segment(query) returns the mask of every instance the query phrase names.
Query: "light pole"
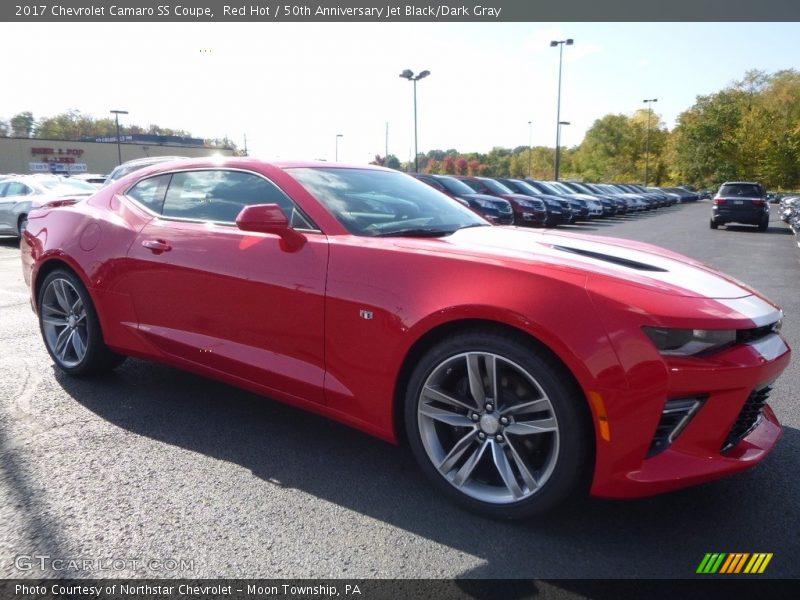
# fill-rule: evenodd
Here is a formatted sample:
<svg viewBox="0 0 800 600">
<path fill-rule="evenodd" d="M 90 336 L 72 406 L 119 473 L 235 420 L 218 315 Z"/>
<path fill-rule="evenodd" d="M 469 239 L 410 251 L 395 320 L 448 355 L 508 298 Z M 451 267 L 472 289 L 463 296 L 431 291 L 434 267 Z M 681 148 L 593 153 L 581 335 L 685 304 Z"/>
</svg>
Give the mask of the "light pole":
<svg viewBox="0 0 800 600">
<path fill-rule="evenodd" d="M 560 112 L 561 90 L 562 69 L 563 55 L 563 45 L 573 45 L 574 41 L 573 39 L 567 39 L 565 40 L 554 40 L 549 43 L 551 47 L 559 46 L 559 66 L 558 85 L 557 108 L 557 130 L 555 156 L 554 177 L 555 181 L 559 180 L 560 158 Z"/>
<path fill-rule="evenodd" d="M 567 126 L 571 124 L 570 122 L 564 121 L 559 121 L 558 126 L 558 131 L 559 143 L 560 141 L 560 132 L 561 126 Z M 560 169 L 560 158 L 558 163 Z"/>
<path fill-rule="evenodd" d="M 339 139 L 343 137 L 343 134 L 336 134 L 335 143 L 335 162 L 339 163 L 338 162 L 338 145 Z"/>
<path fill-rule="evenodd" d="M 414 156 L 415 172 L 418 172 L 418 166 L 417 123 L 417 110 L 416 87 L 417 81 L 430 75 L 430 71 L 425 70 L 416 75 L 410 70 L 406 68 L 399 76 L 413 82 L 414 106 L 414 138 L 415 142 L 414 147 Z"/>
<path fill-rule="evenodd" d="M 529 129 L 529 149 L 528 147 L 529 153 L 529 171 L 528 176 L 532 178 L 532 121 L 528 121 Z"/>
<path fill-rule="evenodd" d="M 111 113 L 115 114 L 116 130 L 116 134 L 118 150 L 118 165 L 122 163 L 121 158 L 121 145 L 120 141 L 119 120 L 119 115 L 122 114 L 129 115 L 128 111 L 122 110 L 110 110 L 110 114 Z"/>
<path fill-rule="evenodd" d="M 657 97 L 652 99 L 646 99 L 642 101 L 648 105 L 648 114 L 646 140 L 646 159 L 645 168 L 644 183 L 644 187 L 647 187 L 648 181 L 649 153 L 650 122 L 651 118 L 652 108 L 652 103 L 658 101 Z"/>
</svg>

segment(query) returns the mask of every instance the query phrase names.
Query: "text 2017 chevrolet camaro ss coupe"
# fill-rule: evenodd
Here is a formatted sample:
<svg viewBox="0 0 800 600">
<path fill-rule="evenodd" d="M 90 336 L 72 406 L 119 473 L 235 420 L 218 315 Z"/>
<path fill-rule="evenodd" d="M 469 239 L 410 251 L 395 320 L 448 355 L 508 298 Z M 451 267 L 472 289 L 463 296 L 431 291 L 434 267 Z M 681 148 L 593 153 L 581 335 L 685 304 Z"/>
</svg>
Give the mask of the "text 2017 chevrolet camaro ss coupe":
<svg viewBox="0 0 800 600">
<path fill-rule="evenodd" d="M 79 203 L 46 207 L 31 213 L 22 245 L 23 268 L 46 347 L 57 366 L 68 374 L 83 375 L 117 366 L 126 354 L 160 361 L 234 384 L 338 420 L 392 442 L 406 437 L 425 474 L 444 492 L 469 507 L 495 517 L 521 517 L 540 512 L 583 490 L 602 497 L 635 497 L 672 490 L 744 470 L 762 460 L 780 437 L 780 426 L 766 401 L 770 385 L 789 363 L 790 351 L 779 333 L 782 311 L 755 291 L 688 258 L 654 246 L 615 239 L 489 225 L 476 214 L 414 178 L 388 169 L 309 163 L 270 164 L 248 159 L 190 159 L 150 167 L 127 176 Z"/>
</svg>

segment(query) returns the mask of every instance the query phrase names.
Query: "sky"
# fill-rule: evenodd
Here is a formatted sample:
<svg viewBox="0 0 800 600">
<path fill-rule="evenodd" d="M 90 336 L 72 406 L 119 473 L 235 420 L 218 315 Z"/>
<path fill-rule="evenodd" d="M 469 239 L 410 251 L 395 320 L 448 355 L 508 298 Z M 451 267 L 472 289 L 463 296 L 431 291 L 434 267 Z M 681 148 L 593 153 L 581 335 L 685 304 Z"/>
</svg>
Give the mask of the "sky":
<svg viewBox="0 0 800 600">
<path fill-rule="evenodd" d="M 594 121 L 608 114 L 631 114 L 644 107 L 643 98 L 658 98 L 652 109 L 666 127 L 673 127 L 679 114 L 693 105 L 697 96 L 717 92 L 754 68 L 771 72 L 800 67 L 800 23 L 262 23 L 0 23 L 0 56 L 5 57 L 0 95 L 0 119 L 7 120 L 20 111 L 31 111 L 37 119 L 75 109 L 99 118 L 107 117 L 111 109 L 127 110 L 120 123 L 178 128 L 207 139 L 227 136 L 242 147 L 246 135 L 249 154 L 267 159 L 334 159 L 338 145 L 338 161 L 363 165 L 384 152 L 388 122 L 388 151 L 404 161 L 414 157 L 413 83 L 399 77 L 401 70 L 430 71 L 431 75 L 417 83 L 419 151 L 454 148 L 462 152 L 487 152 L 494 146 L 555 145 L 559 51 L 548 42 L 573 37 L 575 44 L 564 47 L 561 99 L 562 144 L 578 145 Z"/>
</svg>

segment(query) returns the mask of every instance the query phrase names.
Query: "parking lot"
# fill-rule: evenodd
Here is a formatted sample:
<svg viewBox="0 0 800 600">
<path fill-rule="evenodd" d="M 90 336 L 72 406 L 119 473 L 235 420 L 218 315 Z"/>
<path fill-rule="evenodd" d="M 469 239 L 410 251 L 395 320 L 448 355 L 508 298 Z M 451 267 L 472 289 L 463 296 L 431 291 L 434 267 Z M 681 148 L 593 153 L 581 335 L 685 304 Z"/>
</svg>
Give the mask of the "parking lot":
<svg viewBox="0 0 800 600">
<path fill-rule="evenodd" d="M 800 410 L 797 399 L 800 373 L 796 359 L 775 385 L 770 402 L 784 426 L 783 438 L 766 462 L 743 474 L 672 494 L 635 501 L 581 500 L 539 520 L 506 523 L 487 520 L 462 511 L 429 486 L 406 448 L 392 446 L 335 423 L 228 386 L 163 366 L 131 359 L 111 375 L 83 380 L 56 373 L 41 341 L 21 273 L 17 240 L 2 238 L 0 246 L 0 577 L 87 576 L 87 572 L 54 569 L 51 559 L 83 561 L 108 569 L 90 575 L 117 577 L 178 577 L 519 578 L 691 578 L 706 552 L 774 552 L 766 576 L 800 577 L 796 556 L 800 550 Z M 791 346 L 800 349 L 800 253 L 794 236 L 775 214 L 766 234 L 745 226 L 708 230 L 709 202 L 699 202 L 617 219 L 606 219 L 559 229 L 643 240 L 687 254 L 748 283 L 782 306 L 786 314 L 783 331 Z M 50 556 L 49 560 L 20 561 L 19 557 Z"/>
</svg>

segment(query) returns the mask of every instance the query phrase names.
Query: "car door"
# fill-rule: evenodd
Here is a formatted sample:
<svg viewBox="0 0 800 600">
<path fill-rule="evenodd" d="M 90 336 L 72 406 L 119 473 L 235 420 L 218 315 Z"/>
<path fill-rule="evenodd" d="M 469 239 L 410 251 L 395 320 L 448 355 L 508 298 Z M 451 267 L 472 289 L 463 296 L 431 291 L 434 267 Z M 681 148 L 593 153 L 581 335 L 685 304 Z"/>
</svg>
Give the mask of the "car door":
<svg viewBox="0 0 800 600">
<path fill-rule="evenodd" d="M 140 333 L 167 355 L 285 395 L 322 402 L 324 373 L 324 298 L 328 251 L 327 239 L 277 186 L 259 174 L 227 169 L 202 169 L 163 175 L 156 182 L 141 181 L 127 195 L 157 214 L 140 232 L 128 253 L 129 271 L 121 288 L 131 297 Z M 233 222 L 244 205 L 278 203 L 308 240 L 300 248 L 288 250 L 277 235 L 240 231 Z"/>
</svg>

